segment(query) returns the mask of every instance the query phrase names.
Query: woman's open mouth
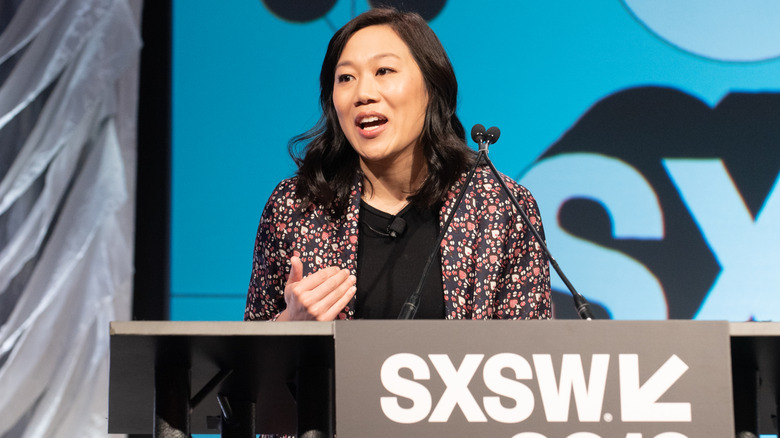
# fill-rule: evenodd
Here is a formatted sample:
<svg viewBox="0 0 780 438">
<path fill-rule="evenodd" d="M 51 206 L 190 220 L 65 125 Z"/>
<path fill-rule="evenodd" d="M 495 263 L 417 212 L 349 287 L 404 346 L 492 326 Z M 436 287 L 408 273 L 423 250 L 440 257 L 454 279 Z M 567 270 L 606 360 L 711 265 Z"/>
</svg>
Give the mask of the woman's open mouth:
<svg viewBox="0 0 780 438">
<path fill-rule="evenodd" d="M 369 113 L 371 114 L 362 113 L 356 117 L 355 122 L 356 125 L 363 136 L 372 137 L 381 132 L 388 121 L 387 117 L 378 113 Z"/>
</svg>

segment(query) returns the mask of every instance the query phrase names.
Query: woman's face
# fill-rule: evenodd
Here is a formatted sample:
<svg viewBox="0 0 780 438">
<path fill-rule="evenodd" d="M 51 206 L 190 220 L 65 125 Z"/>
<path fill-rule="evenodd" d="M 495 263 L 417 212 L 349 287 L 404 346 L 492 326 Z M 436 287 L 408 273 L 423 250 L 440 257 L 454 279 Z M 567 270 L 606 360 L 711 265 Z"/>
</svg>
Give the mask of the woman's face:
<svg viewBox="0 0 780 438">
<path fill-rule="evenodd" d="M 376 25 L 359 30 L 351 36 L 344 48 L 337 64 L 333 89 L 333 101 L 340 125 L 347 139 L 359 155 L 363 166 L 375 164 L 390 166 L 399 165 L 410 166 L 423 128 L 428 98 L 422 74 L 407 46 L 391 27 L 384 25 Z"/>
</svg>

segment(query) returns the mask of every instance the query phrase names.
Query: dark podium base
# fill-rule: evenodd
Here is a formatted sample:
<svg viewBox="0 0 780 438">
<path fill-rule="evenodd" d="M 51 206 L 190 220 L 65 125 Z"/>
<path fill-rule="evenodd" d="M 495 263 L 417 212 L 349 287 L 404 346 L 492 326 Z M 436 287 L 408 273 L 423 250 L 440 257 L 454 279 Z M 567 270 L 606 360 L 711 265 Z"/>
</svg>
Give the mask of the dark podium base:
<svg viewBox="0 0 780 438">
<path fill-rule="evenodd" d="M 332 323 L 198 322 L 113 322 L 111 326 L 109 417 L 109 433 L 148 434 L 169 437 L 220 433 L 229 437 L 254 437 L 255 433 L 333 436 L 333 387 L 334 339 Z"/>
</svg>

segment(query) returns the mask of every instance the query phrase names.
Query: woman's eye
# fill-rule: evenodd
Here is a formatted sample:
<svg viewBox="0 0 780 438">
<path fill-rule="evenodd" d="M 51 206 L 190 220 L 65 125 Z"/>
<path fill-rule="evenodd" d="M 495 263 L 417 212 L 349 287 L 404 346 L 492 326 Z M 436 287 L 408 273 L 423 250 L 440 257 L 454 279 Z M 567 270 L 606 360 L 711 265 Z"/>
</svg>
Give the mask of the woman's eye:
<svg viewBox="0 0 780 438">
<path fill-rule="evenodd" d="M 395 71 L 389 68 L 379 68 L 376 74 L 379 75 L 384 75 L 392 72 Z"/>
<path fill-rule="evenodd" d="M 337 75 L 337 82 L 340 83 L 347 82 L 351 80 L 353 78 L 349 75 L 347 74 Z"/>
</svg>

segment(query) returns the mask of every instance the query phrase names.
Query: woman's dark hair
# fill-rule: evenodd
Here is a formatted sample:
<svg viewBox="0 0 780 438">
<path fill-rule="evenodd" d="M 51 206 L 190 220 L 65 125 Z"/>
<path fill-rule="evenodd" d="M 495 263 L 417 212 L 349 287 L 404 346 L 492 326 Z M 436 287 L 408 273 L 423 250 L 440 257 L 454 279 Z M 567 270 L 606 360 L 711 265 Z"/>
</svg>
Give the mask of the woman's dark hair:
<svg viewBox="0 0 780 438">
<path fill-rule="evenodd" d="M 458 88 L 453 68 L 445 51 L 437 37 L 419 14 L 378 7 L 357 16 L 336 32 L 329 43 L 320 74 L 320 102 L 322 114 L 316 126 L 309 131 L 291 139 L 288 148 L 298 167 L 297 197 L 302 200 L 304 210 L 311 203 L 334 209 L 339 215 L 346 211 L 351 188 L 356 176 L 361 174 L 358 155 L 350 145 L 341 129 L 332 99 L 336 65 L 347 42 L 353 34 L 364 28 L 375 25 L 389 25 L 408 47 L 422 74 L 428 95 L 428 101 L 421 139 L 428 174 L 418 191 L 408 198 L 413 205 L 427 208 L 444 199 L 448 190 L 473 161 L 475 154 L 466 144 L 465 131 L 456 114 Z M 304 145 L 302 152 L 297 150 L 299 145 Z"/>
</svg>

